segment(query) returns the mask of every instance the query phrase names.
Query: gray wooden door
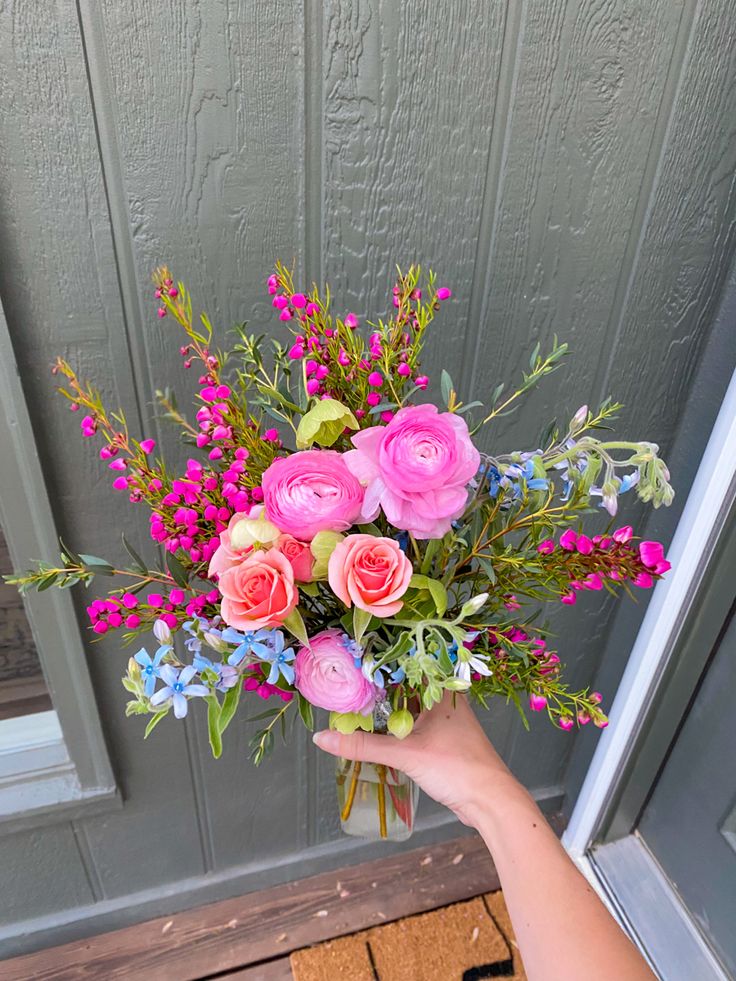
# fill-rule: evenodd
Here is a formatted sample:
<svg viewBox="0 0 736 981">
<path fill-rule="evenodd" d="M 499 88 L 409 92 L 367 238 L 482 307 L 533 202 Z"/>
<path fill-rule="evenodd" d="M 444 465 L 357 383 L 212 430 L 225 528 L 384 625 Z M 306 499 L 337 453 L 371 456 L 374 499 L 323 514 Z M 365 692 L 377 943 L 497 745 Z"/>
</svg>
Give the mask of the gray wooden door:
<svg viewBox="0 0 736 981">
<path fill-rule="evenodd" d="M 736 715 L 733 702 L 736 695 L 736 616 L 732 615 L 640 822 L 639 832 L 713 949 L 732 977 L 736 977 Z"/>
</svg>

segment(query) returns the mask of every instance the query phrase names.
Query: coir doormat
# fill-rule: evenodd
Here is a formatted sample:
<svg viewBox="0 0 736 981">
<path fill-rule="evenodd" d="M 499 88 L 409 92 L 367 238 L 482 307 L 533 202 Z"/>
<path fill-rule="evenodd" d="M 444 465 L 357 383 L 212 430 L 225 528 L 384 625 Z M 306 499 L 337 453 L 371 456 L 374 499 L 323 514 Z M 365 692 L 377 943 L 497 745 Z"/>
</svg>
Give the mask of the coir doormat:
<svg viewBox="0 0 736 981">
<path fill-rule="evenodd" d="M 290 960 L 295 981 L 467 981 L 481 981 L 488 978 L 526 979 L 501 891 L 404 919 L 292 953 Z"/>
</svg>

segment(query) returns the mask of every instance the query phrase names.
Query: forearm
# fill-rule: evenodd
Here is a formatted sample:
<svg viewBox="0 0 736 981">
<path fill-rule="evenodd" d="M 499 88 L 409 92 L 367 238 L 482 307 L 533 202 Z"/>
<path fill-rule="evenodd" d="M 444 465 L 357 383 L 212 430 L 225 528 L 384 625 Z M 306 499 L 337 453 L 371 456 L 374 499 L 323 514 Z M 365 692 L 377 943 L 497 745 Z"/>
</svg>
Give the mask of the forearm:
<svg viewBox="0 0 736 981">
<path fill-rule="evenodd" d="M 581 981 L 625 978 L 629 981 L 651 981 L 652 975 L 640 954 L 620 929 L 585 879 L 574 865 L 532 798 L 509 773 L 494 779 L 491 799 L 479 809 L 476 824 L 493 857 L 528 977 L 532 981 Z"/>
</svg>

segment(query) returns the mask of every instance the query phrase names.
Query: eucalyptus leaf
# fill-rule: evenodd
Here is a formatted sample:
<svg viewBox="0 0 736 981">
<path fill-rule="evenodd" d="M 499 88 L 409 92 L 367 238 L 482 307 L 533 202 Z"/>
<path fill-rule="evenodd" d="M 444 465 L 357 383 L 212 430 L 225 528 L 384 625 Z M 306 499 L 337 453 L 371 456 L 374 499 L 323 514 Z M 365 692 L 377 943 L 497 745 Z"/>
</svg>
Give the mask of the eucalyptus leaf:
<svg viewBox="0 0 736 981">
<path fill-rule="evenodd" d="M 176 584 L 183 588 L 188 588 L 189 584 L 186 572 L 179 560 L 171 553 L 167 553 L 166 558 L 166 563 L 169 571 Z"/>
<path fill-rule="evenodd" d="M 143 560 L 126 538 L 125 534 L 122 532 L 122 542 L 125 549 L 133 561 L 135 569 L 143 574 L 146 574 L 148 570 Z"/>
</svg>

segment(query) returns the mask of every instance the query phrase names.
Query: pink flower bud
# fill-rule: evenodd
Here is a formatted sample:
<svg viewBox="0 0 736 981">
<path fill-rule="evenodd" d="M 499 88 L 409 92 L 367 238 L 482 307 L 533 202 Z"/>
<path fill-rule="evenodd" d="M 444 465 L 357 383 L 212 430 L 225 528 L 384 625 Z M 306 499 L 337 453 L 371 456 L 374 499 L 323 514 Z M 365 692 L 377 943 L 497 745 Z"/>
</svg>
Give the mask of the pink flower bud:
<svg viewBox="0 0 736 981">
<path fill-rule="evenodd" d="M 112 485 L 114 489 L 119 490 L 124 490 L 128 488 L 128 478 L 122 476 L 115 479 Z"/>
<path fill-rule="evenodd" d="M 538 553 L 543 554 L 550 554 L 554 551 L 555 547 L 555 543 L 552 537 L 544 540 L 538 545 L 537 549 Z"/>
<path fill-rule="evenodd" d="M 437 300 L 443 301 L 450 298 L 452 294 L 450 289 L 446 287 L 439 287 L 436 293 Z"/>
<path fill-rule="evenodd" d="M 302 358 L 304 354 L 304 347 L 300 344 L 294 344 L 289 351 L 289 358 L 293 360 L 297 360 Z"/>
<path fill-rule="evenodd" d="M 135 595 L 130 593 L 126 593 L 122 595 L 121 600 L 122 605 L 127 609 L 133 609 L 138 605 L 138 601 Z"/>
<path fill-rule="evenodd" d="M 425 390 L 429 384 L 429 380 L 428 376 L 416 376 L 415 383 L 416 387 Z"/>
<path fill-rule="evenodd" d="M 182 604 L 185 598 L 185 594 L 183 590 L 178 588 L 176 589 L 172 589 L 169 594 L 169 601 L 176 606 Z"/>
<path fill-rule="evenodd" d="M 107 632 L 108 628 L 108 624 L 102 620 L 100 620 L 94 624 L 93 631 L 99 634 L 103 634 Z"/>
<path fill-rule="evenodd" d="M 315 378 L 320 381 L 324 380 L 329 374 L 329 369 L 327 365 L 322 364 L 318 366 L 315 372 Z"/>
<path fill-rule="evenodd" d="M 305 308 L 305 312 L 306 316 L 313 316 L 318 313 L 319 313 L 320 309 L 319 304 L 314 302 L 309 302 Z"/>
<path fill-rule="evenodd" d="M 641 541 L 639 544 L 639 554 L 644 565 L 650 568 L 654 568 L 664 560 L 664 550 L 661 543 L 653 541 Z"/>
<path fill-rule="evenodd" d="M 613 539 L 620 544 L 624 544 L 631 540 L 633 536 L 633 528 L 630 526 L 624 526 L 613 532 Z"/>
<path fill-rule="evenodd" d="M 374 407 L 378 405 L 381 401 L 381 397 L 379 393 L 375 392 L 367 394 L 366 401 L 369 406 Z"/>
<path fill-rule="evenodd" d="M 146 439 L 140 442 L 140 448 L 144 454 L 149 455 L 154 449 L 156 445 L 156 441 L 152 439 Z"/>
<path fill-rule="evenodd" d="M 406 363 L 400 363 L 397 369 L 397 373 L 402 377 L 409 377 L 411 374 L 411 370 L 410 366 Z"/>
<path fill-rule="evenodd" d="M 137 614 L 134 613 L 127 616 L 125 620 L 125 624 L 128 628 L 133 629 L 137 628 L 141 622 L 141 617 Z"/>
<path fill-rule="evenodd" d="M 575 724 L 573 718 L 569 716 L 561 716 L 558 721 L 558 724 L 560 728 L 566 731 L 573 729 Z"/>
<path fill-rule="evenodd" d="M 356 329 L 358 326 L 358 319 L 354 313 L 350 313 L 345 317 L 344 322 L 345 326 L 352 330 Z"/>
<path fill-rule="evenodd" d="M 643 572 L 637 575 L 633 580 L 634 585 L 644 589 L 651 588 L 653 584 L 652 576 L 647 573 Z"/>
<path fill-rule="evenodd" d="M 568 529 L 561 535 L 559 544 L 562 548 L 568 551 L 574 551 L 577 540 L 577 535 L 572 529 Z"/>
<path fill-rule="evenodd" d="M 307 299 L 305 295 L 301 293 L 296 293 L 291 296 L 291 305 L 297 309 L 301 309 L 305 307 L 307 303 Z"/>
<path fill-rule="evenodd" d="M 394 412 L 391 410 L 386 410 L 380 413 L 381 420 L 386 423 L 389 423 L 394 417 Z"/>
<path fill-rule="evenodd" d="M 177 297 L 178 295 L 178 289 L 174 287 L 170 287 L 168 291 L 168 295 L 173 298 Z"/>
<path fill-rule="evenodd" d="M 320 383 L 318 379 L 314 378 L 310 378 L 307 382 L 306 386 L 307 392 L 310 396 L 314 395 L 318 392 L 320 387 Z"/>
<path fill-rule="evenodd" d="M 293 316 L 292 310 L 286 308 L 281 311 L 279 316 L 279 320 L 285 322 L 291 320 Z"/>
<path fill-rule="evenodd" d="M 543 711 L 547 705 L 547 700 L 542 694 L 532 693 L 529 698 L 529 703 L 531 710 L 536 712 Z"/>
<path fill-rule="evenodd" d="M 349 366 L 350 362 L 350 358 L 344 349 L 340 349 L 338 357 L 338 363 L 342 366 Z"/>
<path fill-rule="evenodd" d="M 210 460 L 217 460 L 222 458 L 223 452 L 221 448 L 215 446 L 208 455 Z"/>
<path fill-rule="evenodd" d="M 157 315 L 159 319 L 163 319 L 167 314 L 167 310 L 163 307 L 159 307 L 157 311 Z"/>
<path fill-rule="evenodd" d="M 279 433 L 278 429 L 274 428 L 270 428 L 263 433 L 262 438 L 264 441 L 273 442 L 277 442 L 279 439 Z"/>
<path fill-rule="evenodd" d="M 577 537 L 575 544 L 575 547 L 579 554 L 590 555 L 593 551 L 594 547 L 592 541 L 588 536 L 582 534 Z"/>
<path fill-rule="evenodd" d="M 561 602 L 566 605 L 575 605 L 576 601 L 576 596 L 575 592 L 571 591 L 561 597 Z"/>
<path fill-rule="evenodd" d="M 282 310 L 288 307 L 289 303 L 288 298 L 282 294 L 274 296 L 272 303 L 273 307 L 279 310 Z"/>
<path fill-rule="evenodd" d="M 372 387 L 380 387 L 383 383 L 383 377 L 378 371 L 374 371 L 369 374 L 368 379 L 368 384 Z"/>
<path fill-rule="evenodd" d="M 599 704 L 603 701 L 602 696 L 599 692 L 592 692 L 589 697 L 590 702 L 594 704 Z"/>
</svg>

